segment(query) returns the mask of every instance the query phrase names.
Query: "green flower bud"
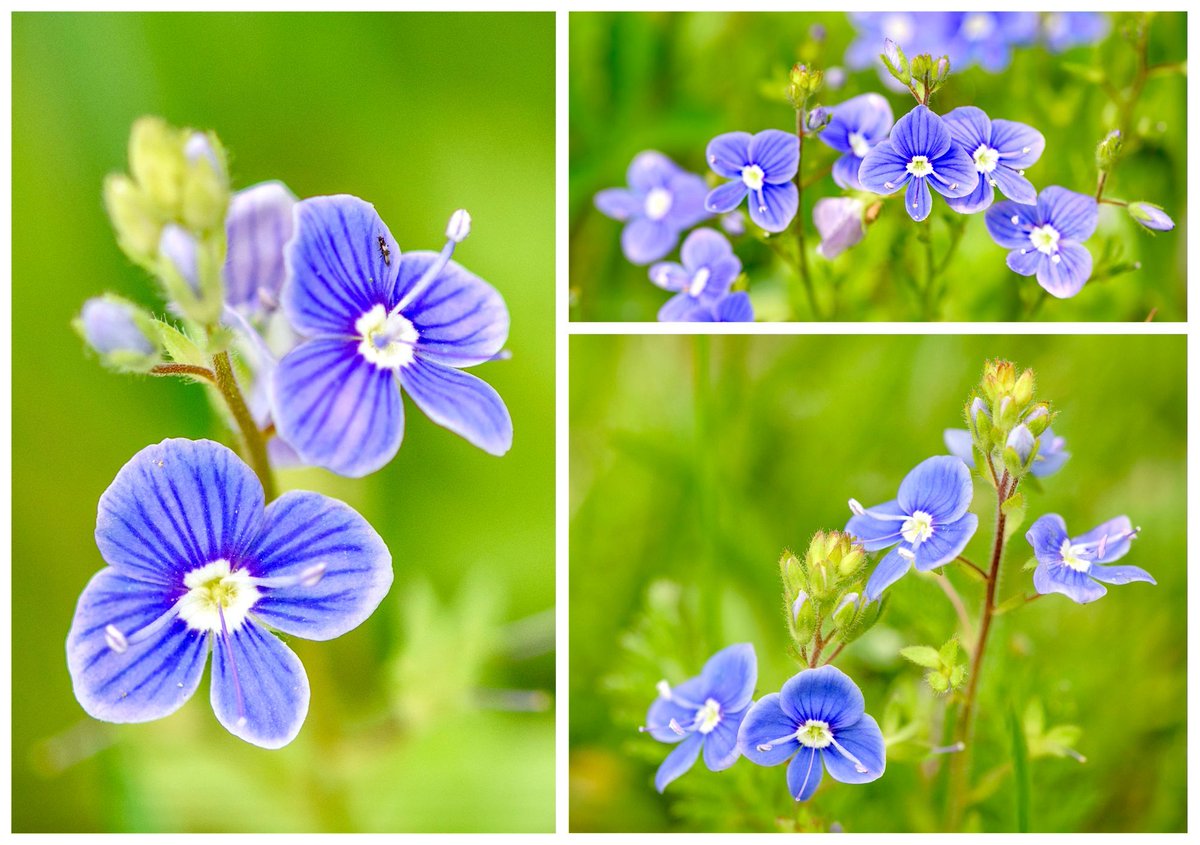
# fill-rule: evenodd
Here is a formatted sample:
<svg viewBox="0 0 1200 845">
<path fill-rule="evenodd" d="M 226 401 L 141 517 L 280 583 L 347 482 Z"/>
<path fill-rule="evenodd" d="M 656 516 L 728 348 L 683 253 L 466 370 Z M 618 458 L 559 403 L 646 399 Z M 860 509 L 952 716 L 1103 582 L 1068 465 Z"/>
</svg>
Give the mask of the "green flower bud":
<svg viewBox="0 0 1200 845">
<path fill-rule="evenodd" d="M 152 263 L 156 254 L 162 223 L 149 200 L 128 176 L 117 174 L 111 174 L 105 178 L 103 190 L 105 205 L 117 236 L 119 246 L 134 261 L 144 266 Z"/>
<path fill-rule="evenodd" d="M 180 132 L 158 117 L 141 117 L 133 124 L 128 151 L 130 172 L 140 188 L 159 212 L 161 217 L 176 217 L 180 206 L 185 161 L 183 153 L 183 140 Z"/>
<path fill-rule="evenodd" d="M 116 370 L 128 372 L 147 372 L 162 359 L 161 345 L 154 318 L 136 305 L 118 296 L 108 294 L 86 301 L 79 316 L 72 321 L 73 327 L 93 351 L 97 353 L 104 364 Z"/>
<path fill-rule="evenodd" d="M 1012 395 L 1019 408 L 1023 410 L 1032 400 L 1034 393 L 1034 386 L 1035 382 L 1033 370 L 1027 368 L 1015 382 Z"/>
<path fill-rule="evenodd" d="M 1111 171 L 1119 158 L 1123 141 L 1120 130 L 1112 130 L 1101 140 L 1096 149 L 1096 161 L 1097 167 L 1103 174 Z"/>
<path fill-rule="evenodd" d="M 1034 406 L 1029 412 L 1023 421 L 1024 423 L 1035 436 L 1040 436 L 1050 424 L 1052 420 L 1052 415 L 1047 405 L 1043 403 Z"/>
<path fill-rule="evenodd" d="M 181 216 L 189 228 L 198 231 L 209 231 L 223 226 L 230 198 L 230 191 L 225 152 L 214 133 L 193 132 L 183 148 L 186 165 L 183 179 Z"/>
</svg>

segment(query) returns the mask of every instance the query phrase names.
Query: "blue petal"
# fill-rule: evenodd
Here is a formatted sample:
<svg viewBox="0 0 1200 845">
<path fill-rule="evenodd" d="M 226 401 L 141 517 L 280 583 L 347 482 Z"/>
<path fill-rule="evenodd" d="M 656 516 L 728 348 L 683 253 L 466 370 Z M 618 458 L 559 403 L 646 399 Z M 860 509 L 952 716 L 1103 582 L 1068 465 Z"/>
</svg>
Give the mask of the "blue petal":
<svg viewBox="0 0 1200 845">
<path fill-rule="evenodd" d="M 810 719 L 824 721 L 835 732 L 858 721 L 863 716 L 865 704 L 861 691 L 845 673 L 833 666 L 826 665 L 816 669 L 805 669 L 784 683 L 780 696 L 781 708 L 799 725 Z"/>
<path fill-rule="evenodd" d="M 747 292 L 739 291 L 726 296 L 719 301 L 716 307 L 716 321 L 721 322 L 754 322 L 755 318 L 751 301 Z"/>
<path fill-rule="evenodd" d="M 1044 189 L 1038 196 L 1037 211 L 1042 220 L 1055 228 L 1062 238 L 1080 242 L 1085 241 L 1094 233 L 1098 218 L 1098 205 L 1094 197 L 1073 192 L 1058 186 L 1051 186 Z"/>
<path fill-rule="evenodd" d="M 635 265 L 645 265 L 665 257 L 675 246 L 678 241 L 678 231 L 662 221 L 655 221 L 641 216 L 628 222 L 622 231 L 621 240 L 622 250 L 628 260 Z"/>
<path fill-rule="evenodd" d="M 1031 247 L 1028 228 L 1039 225 L 1038 211 L 1035 207 L 1010 201 L 1001 201 L 988 209 L 985 216 L 985 224 L 991 237 L 998 245 L 1011 249 L 1027 249 Z M 1017 223 L 1013 222 L 1013 217 L 1017 217 Z"/>
<path fill-rule="evenodd" d="M 648 275 L 653 284 L 662 289 L 672 292 L 679 292 L 688 287 L 690 283 L 690 275 L 683 266 L 675 262 L 660 262 L 651 266 Z"/>
<path fill-rule="evenodd" d="M 293 210 L 298 200 L 283 183 L 271 180 L 240 191 L 231 197 L 225 223 L 227 242 L 227 251 L 223 272 L 226 302 L 235 306 L 242 305 L 257 309 L 266 301 L 276 301 L 285 280 L 284 249 L 293 232 Z"/>
<path fill-rule="evenodd" d="M 650 150 L 639 153 L 632 161 L 627 171 L 627 184 L 639 194 L 644 194 L 655 187 L 665 187 L 671 178 L 680 171 L 679 166 L 667 156 L 657 151 Z"/>
<path fill-rule="evenodd" d="M 971 194 L 976 188 L 979 175 L 970 156 L 956 144 L 952 144 L 945 154 L 932 161 L 934 172 L 923 180 L 929 183 L 930 188 L 948 198 L 962 197 Z"/>
<path fill-rule="evenodd" d="M 931 212 L 932 200 L 927 178 L 914 178 L 907 185 L 905 196 L 905 209 L 912 219 L 919 222 L 925 220 Z"/>
<path fill-rule="evenodd" d="M 371 204 L 348 194 L 310 198 L 299 202 L 294 210 L 295 234 L 285 249 L 286 278 L 281 295 L 282 307 L 296 331 L 312 336 L 327 335 L 354 336 L 356 321 L 376 304 L 383 303 L 393 287 L 399 264 L 400 249 Z M 379 243 L 381 237 L 390 252 L 386 263 Z"/>
<path fill-rule="evenodd" d="M 695 763 L 699 755 L 704 737 L 697 732 L 693 732 L 668 755 L 657 771 L 655 779 L 655 786 L 658 792 L 662 793 L 667 785 L 688 771 Z"/>
<path fill-rule="evenodd" d="M 1006 265 L 1015 272 L 1024 276 L 1031 276 L 1038 272 L 1046 256 L 1036 250 L 1030 249 L 1021 249 L 1010 252 L 1006 257 Z"/>
<path fill-rule="evenodd" d="M 974 452 L 973 439 L 970 431 L 963 429 L 945 429 L 944 434 L 944 441 L 950 453 L 964 462 L 969 467 L 974 467 Z"/>
<path fill-rule="evenodd" d="M 800 725 L 795 719 L 783 711 L 778 693 L 770 693 L 752 705 L 742 721 L 738 736 L 738 743 L 741 753 L 748 759 L 761 766 L 774 766 L 783 762 L 800 748 L 800 743 L 792 736 Z M 759 750 L 759 746 L 771 745 L 770 749 L 765 751 Z M 792 737 L 781 743 L 772 742 L 784 737 Z"/>
<path fill-rule="evenodd" d="M 128 638 L 170 611 L 178 595 L 163 587 L 127 577 L 111 567 L 97 572 L 81 594 L 67 640 L 67 659 L 76 697 L 87 713 L 100 720 L 119 723 L 151 721 L 168 715 L 181 707 L 196 691 L 207 659 L 208 641 L 202 632 L 191 630 L 177 616 L 140 642 L 130 644 L 121 654 L 108 647 L 104 630 L 111 624 Z"/>
<path fill-rule="evenodd" d="M 294 577 L 317 565 L 324 565 L 323 575 L 313 586 L 297 585 L 260 589 L 263 595 L 254 606 L 254 615 L 281 632 L 313 640 L 329 640 L 352 630 L 368 618 L 386 594 L 393 580 L 391 556 L 381 537 L 361 515 L 340 501 L 308 491 L 289 491 L 267 507 L 266 527 L 248 561 L 255 577 L 278 578 Z"/>
<path fill-rule="evenodd" d="M 273 415 L 279 432 L 293 447 L 307 464 L 323 467 L 343 476 L 360 477 L 375 471 L 389 462 L 398 450 L 403 436 L 403 407 L 392 370 L 378 368 L 359 353 L 357 341 L 316 340 L 304 343 L 284 357 L 275 369 L 272 384 Z"/>
<path fill-rule="evenodd" d="M 942 117 L 954 140 L 967 154 L 972 154 L 981 146 L 991 146 L 991 121 L 983 110 L 974 106 L 964 106 L 953 109 Z"/>
<path fill-rule="evenodd" d="M 748 133 L 739 131 L 722 134 L 712 139 L 706 147 L 706 160 L 713 171 L 724 178 L 741 180 L 741 169 L 750 163 L 750 145 L 753 137 Z"/>
<path fill-rule="evenodd" d="M 411 320 L 419 336 L 418 347 L 424 357 L 457 367 L 470 366 L 490 360 L 503 348 L 509 333 L 509 315 L 504 299 L 494 287 L 451 260 L 428 285 L 419 291 L 413 299 L 402 307 L 402 313 Z M 402 300 L 422 276 L 440 258 L 436 252 L 407 252 L 399 261 L 400 265 L 392 305 Z"/>
<path fill-rule="evenodd" d="M 798 139 L 794 134 L 775 129 L 769 129 L 757 133 L 749 144 L 749 162 L 762 168 L 764 181 L 768 184 L 783 184 L 795 178 L 799 163 L 799 148 Z"/>
<path fill-rule="evenodd" d="M 261 484 L 247 465 L 225 446 L 206 440 L 169 439 L 140 450 L 119 472 L 99 501 L 95 538 L 103 559 L 125 575 L 153 583 L 180 586 L 185 573 L 219 559 L 240 559 L 261 528 L 264 498 Z"/>
<path fill-rule="evenodd" d="M 1002 164 L 995 169 L 990 175 L 1003 195 L 1016 202 L 1027 205 L 1035 205 L 1037 198 L 1037 191 L 1029 180 L 1016 171 Z"/>
<path fill-rule="evenodd" d="M 713 189 L 707 196 L 705 202 L 705 208 L 711 213 L 723 214 L 731 211 L 739 205 L 748 192 L 746 185 L 740 179 L 736 181 L 728 182 Z"/>
<path fill-rule="evenodd" d="M 866 190 L 859 178 L 859 174 L 863 160 L 854 154 L 846 154 L 837 159 L 832 168 L 832 176 L 837 185 L 848 190 Z"/>
<path fill-rule="evenodd" d="M 1052 257 L 1048 256 L 1039 262 L 1037 274 L 1038 283 L 1048 292 L 1058 298 L 1069 298 L 1078 294 L 1091 276 L 1093 262 L 1090 252 L 1078 242 L 1059 241 L 1057 251 Z"/>
<path fill-rule="evenodd" d="M 924 105 L 918 105 L 896 122 L 889 139 L 897 154 L 907 163 L 917 156 L 925 156 L 931 161 L 941 157 L 950 149 L 952 142 L 950 132 L 943 120 Z"/>
<path fill-rule="evenodd" d="M 911 514 L 917 511 L 928 513 L 939 524 L 955 522 L 966 512 L 971 502 L 973 492 L 970 472 L 962 461 L 952 456 L 936 456 L 924 460 L 907 475 L 900 485 L 897 500 L 904 512 Z"/>
<path fill-rule="evenodd" d="M 883 141 L 871 149 L 863 159 L 858 176 L 860 182 L 864 188 L 878 194 L 891 194 L 900 189 L 911 177 L 906 168 L 910 159 L 903 157 L 894 147 L 890 141 Z"/>
<path fill-rule="evenodd" d="M 294 739 L 303 724 L 308 708 L 310 691 L 307 677 L 299 658 L 279 639 L 248 619 L 235 631 L 231 631 L 227 640 L 219 633 L 214 636 L 214 656 L 210 700 L 218 721 L 233 735 L 260 747 L 271 749 L 283 747 Z"/>
<path fill-rule="evenodd" d="M 864 715 L 858 722 L 834 732 L 834 739 L 859 761 L 867 771 L 859 772 L 852 761 L 844 756 L 832 745 L 823 749 L 824 763 L 831 777 L 843 783 L 856 784 L 874 781 L 883 775 L 886 765 L 886 748 L 882 733 L 875 719 L 868 715 Z"/>
<path fill-rule="evenodd" d="M 692 232 L 685 240 L 681 249 L 681 257 L 684 265 L 692 274 L 704 267 L 711 267 L 733 255 L 732 247 L 724 236 L 712 229 L 700 228 Z"/>
<path fill-rule="evenodd" d="M 1129 552 L 1133 538 L 1132 533 L 1132 524 L 1128 516 L 1122 515 L 1109 520 L 1078 537 L 1072 539 L 1072 544 L 1098 544 L 1107 535 L 1111 540 L 1105 543 L 1105 552 L 1103 557 L 1096 558 L 1095 563 L 1110 563 L 1122 557 Z"/>
<path fill-rule="evenodd" d="M 705 738 L 703 746 L 703 757 L 706 767 L 712 771 L 723 771 L 733 765 L 740 755 L 738 744 L 738 729 L 748 711 L 748 707 L 734 712 L 724 713 L 717 725 Z"/>
<path fill-rule="evenodd" d="M 1098 581 L 1110 584 L 1119 585 L 1135 582 L 1148 582 L 1152 584 L 1158 583 L 1149 573 L 1140 567 L 1129 565 L 1115 565 L 1111 566 L 1093 565 L 1088 574 Z"/>
<path fill-rule="evenodd" d="M 670 179 L 666 187 L 671 194 L 671 203 L 667 213 L 661 222 L 674 229 L 680 231 L 690 228 L 711 216 L 704 204 L 709 190 L 706 180 L 695 174 L 681 171 Z"/>
<path fill-rule="evenodd" d="M 968 195 L 961 197 L 947 197 L 946 200 L 951 209 L 961 214 L 972 214 L 986 209 L 993 204 L 994 196 L 994 189 L 988 180 L 979 173 L 975 189 Z"/>
<path fill-rule="evenodd" d="M 1106 588 L 1092 579 L 1087 573 L 1074 570 L 1062 564 L 1052 564 L 1040 561 L 1032 579 L 1038 594 L 1062 593 L 1080 604 L 1090 603 L 1106 594 Z"/>
<path fill-rule="evenodd" d="M 1039 159 L 1045 148 L 1045 138 L 1040 132 L 1022 123 L 1002 119 L 992 120 L 991 146 L 1002 154 L 1001 164 L 1012 168 L 1019 169 L 1030 167 Z"/>
<path fill-rule="evenodd" d="M 788 766 L 786 775 L 789 792 L 796 801 L 806 801 L 813 795 L 820 784 L 823 776 L 823 767 L 821 759 L 822 752 L 818 749 L 805 747 L 800 750 Z"/>
<path fill-rule="evenodd" d="M 1055 563 L 1061 562 L 1061 548 L 1064 541 L 1068 540 L 1068 536 L 1065 522 L 1059 514 L 1050 513 L 1037 519 L 1026 533 L 1026 537 L 1039 561 L 1047 561 Z"/>
<path fill-rule="evenodd" d="M 419 357 L 401 369 L 398 375 L 402 385 L 412 399 L 432 421 L 460 435 L 474 445 L 493 455 L 503 455 L 511 448 L 513 432 L 512 422 L 506 406 L 496 391 L 484 381 L 470 374 Z"/>
<path fill-rule="evenodd" d="M 832 115 L 829 125 L 817 136 L 820 140 L 839 152 L 852 153 L 853 149 L 849 140 L 849 135 L 856 132 L 871 145 L 885 139 L 893 123 L 893 114 L 889 103 L 884 97 L 876 93 L 868 93 L 851 98 L 831 108 Z"/>
<path fill-rule="evenodd" d="M 894 500 L 880 505 L 867 508 L 867 513 L 852 516 L 846 524 L 845 531 L 859 540 L 867 551 L 877 551 L 896 544 L 899 540 L 902 520 L 884 520 L 872 518 L 871 513 L 885 515 L 908 516 L 909 512 L 900 507 L 898 501 Z"/>
<path fill-rule="evenodd" d="M 748 706 L 752 698 L 757 678 L 757 662 L 753 644 L 743 643 L 729 646 L 716 653 L 706 662 L 701 675 L 708 688 L 708 696 L 714 698 L 721 706 L 722 711 L 740 711 Z"/>
<path fill-rule="evenodd" d="M 910 568 L 912 561 L 900 554 L 898 549 L 894 549 L 884 556 L 879 562 L 869 578 L 864 589 L 864 594 L 868 601 L 875 601 L 879 599 L 883 591 L 902 577 Z"/>
<path fill-rule="evenodd" d="M 595 205 L 599 211 L 610 218 L 620 221 L 624 221 L 643 212 L 644 206 L 643 200 L 627 189 L 617 188 L 603 190 L 597 193 L 594 198 Z"/>
<path fill-rule="evenodd" d="M 764 184 L 760 192 L 749 192 L 748 207 L 749 215 L 754 223 L 769 232 L 783 232 L 794 218 L 798 209 L 799 196 L 797 186 L 793 183 L 789 182 L 784 184 Z"/>
<path fill-rule="evenodd" d="M 660 695 L 649 707 L 646 718 L 646 730 L 657 741 L 667 743 L 678 743 L 684 737 L 670 728 L 670 723 L 673 719 L 681 726 L 688 725 L 694 720 L 696 712 L 708 696 L 705 682 L 702 677 L 697 676 L 671 688 L 671 698 L 665 698 Z"/>
<path fill-rule="evenodd" d="M 935 523 L 932 535 L 925 541 L 913 548 L 916 568 L 921 571 L 929 571 L 952 561 L 961 553 L 975 533 L 978 527 L 978 517 L 973 513 L 967 512 L 956 521 L 946 524 Z"/>
<path fill-rule="evenodd" d="M 1031 473 L 1038 478 L 1047 477 L 1059 471 L 1072 454 L 1060 447 L 1056 448 L 1048 446 L 1048 442 L 1054 440 L 1049 427 L 1039 439 L 1041 444 L 1031 469 Z"/>
<path fill-rule="evenodd" d="M 660 322 L 711 322 L 711 312 L 708 304 L 685 293 L 678 293 L 666 302 L 658 311 L 656 319 Z"/>
</svg>

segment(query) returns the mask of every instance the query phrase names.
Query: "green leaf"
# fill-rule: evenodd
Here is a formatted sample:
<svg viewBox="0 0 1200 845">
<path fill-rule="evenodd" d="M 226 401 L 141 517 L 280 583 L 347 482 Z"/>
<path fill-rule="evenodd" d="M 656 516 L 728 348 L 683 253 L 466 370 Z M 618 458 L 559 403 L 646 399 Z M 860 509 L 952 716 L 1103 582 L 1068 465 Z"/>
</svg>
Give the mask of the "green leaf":
<svg viewBox="0 0 1200 845">
<path fill-rule="evenodd" d="M 939 668 L 941 664 L 939 652 L 934 648 L 927 646 L 909 646 L 900 650 L 900 655 L 911 662 L 923 667 L 933 669 Z"/>
<path fill-rule="evenodd" d="M 174 326 L 161 320 L 155 320 L 156 326 L 162 340 L 163 346 L 172 361 L 183 364 L 208 367 L 210 363 L 205 354 L 195 342 Z"/>
<path fill-rule="evenodd" d="M 959 650 L 959 644 L 957 638 L 952 638 L 943 645 L 939 651 L 939 657 L 942 665 L 948 668 L 954 667 L 957 661 Z"/>
<path fill-rule="evenodd" d="M 930 672 L 926 674 L 926 679 L 932 689 L 938 693 L 946 693 L 949 689 L 949 682 L 945 676 L 938 672 Z"/>
<path fill-rule="evenodd" d="M 1026 561 L 1022 568 L 1022 571 L 1031 571 L 1037 568 L 1038 562 L 1035 556 Z"/>
<path fill-rule="evenodd" d="M 1009 723 L 1012 747 L 1013 768 L 1015 784 L 1015 806 L 1017 831 L 1023 833 L 1028 832 L 1030 828 L 1030 779 L 1027 750 L 1024 730 L 1015 708 L 1010 706 L 1009 715 Z"/>
</svg>

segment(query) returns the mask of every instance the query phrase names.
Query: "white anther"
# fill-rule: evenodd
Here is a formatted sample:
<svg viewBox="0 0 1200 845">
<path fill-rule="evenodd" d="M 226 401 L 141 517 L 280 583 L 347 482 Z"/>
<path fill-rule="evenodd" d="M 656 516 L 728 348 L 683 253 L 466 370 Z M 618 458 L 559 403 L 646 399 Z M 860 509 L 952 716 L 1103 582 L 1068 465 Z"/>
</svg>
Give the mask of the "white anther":
<svg viewBox="0 0 1200 845">
<path fill-rule="evenodd" d="M 461 243 L 470 233 L 472 220 L 470 214 L 464 209 L 457 209 L 452 215 L 450 219 L 445 233 L 447 238 L 456 243 Z"/>
<path fill-rule="evenodd" d="M 128 641 L 122 632 L 113 625 L 109 624 L 104 628 L 105 639 L 106 643 L 111 650 L 119 654 L 125 652 L 128 647 Z"/>
</svg>

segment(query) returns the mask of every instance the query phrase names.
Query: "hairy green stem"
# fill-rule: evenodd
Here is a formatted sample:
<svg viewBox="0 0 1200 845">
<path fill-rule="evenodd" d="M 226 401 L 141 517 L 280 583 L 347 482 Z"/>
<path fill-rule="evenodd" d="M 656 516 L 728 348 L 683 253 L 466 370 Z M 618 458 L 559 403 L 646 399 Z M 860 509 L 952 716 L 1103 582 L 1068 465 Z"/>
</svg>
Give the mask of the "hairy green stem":
<svg viewBox="0 0 1200 845">
<path fill-rule="evenodd" d="M 237 382 L 228 352 L 223 350 L 213 356 L 213 371 L 216 385 L 232 415 L 241 436 L 245 456 L 262 484 L 267 502 L 273 501 L 276 495 L 274 479 L 268 458 L 266 440 L 249 410 Z"/>
<path fill-rule="evenodd" d="M 804 125 L 806 109 L 802 107 L 796 110 L 796 133 L 798 145 L 798 162 L 795 180 L 798 197 L 798 205 L 795 223 L 797 254 L 797 266 L 802 284 L 814 319 L 819 321 L 821 317 L 816 298 L 807 257 L 805 238 L 805 218 L 803 204 L 803 193 L 805 185 L 803 177 Z M 800 311 L 797 303 L 793 300 L 793 310 L 798 318 Z"/>
<path fill-rule="evenodd" d="M 172 375 L 183 376 L 191 376 L 204 379 L 215 385 L 216 379 L 214 372 L 208 368 L 195 365 L 172 363 L 163 363 L 154 366 L 149 372 L 153 375 L 160 376 L 168 376 Z"/>
</svg>

